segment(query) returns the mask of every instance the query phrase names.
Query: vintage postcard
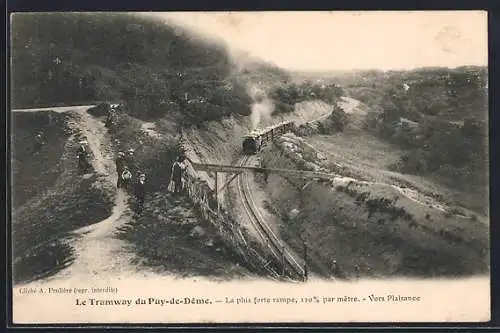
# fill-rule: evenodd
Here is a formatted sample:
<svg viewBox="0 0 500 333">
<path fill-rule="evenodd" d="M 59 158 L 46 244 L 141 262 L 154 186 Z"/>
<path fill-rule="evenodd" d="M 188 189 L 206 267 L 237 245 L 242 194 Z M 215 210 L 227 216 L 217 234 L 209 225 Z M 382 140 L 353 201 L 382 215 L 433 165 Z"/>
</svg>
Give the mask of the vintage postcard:
<svg viewBox="0 0 500 333">
<path fill-rule="evenodd" d="M 90 12 L 18 13 L 11 15 L 11 123 L 13 324 L 238 323 L 455 322 L 481 322 L 490 320 L 490 279 L 488 139 L 488 39 L 486 11 L 363 12 Z"/>
</svg>

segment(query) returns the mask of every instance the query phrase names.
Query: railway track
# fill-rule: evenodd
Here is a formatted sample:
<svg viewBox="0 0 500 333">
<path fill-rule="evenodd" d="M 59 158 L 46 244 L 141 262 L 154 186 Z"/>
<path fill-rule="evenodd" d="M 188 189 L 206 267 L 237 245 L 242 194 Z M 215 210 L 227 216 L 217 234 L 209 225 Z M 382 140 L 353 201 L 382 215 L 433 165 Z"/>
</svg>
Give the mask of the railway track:
<svg viewBox="0 0 500 333">
<path fill-rule="evenodd" d="M 238 252 L 240 252 L 245 260 L 248 260 L 247 255 L 249 254 L 255 258 L 262 266 L 262 267 L 267 273 L 270 279 L 274 281 L 280 281 L 280 274 L 270 266 L 270 262 L 254 249 L 248 246 L 247 242 L 241 231 L 233 235 L 240 241 L 237 241 L 233 244 L 236 248 Z M 189 147 L 196 147 L 190 139 L 188 135 L 183 135 L 184 140 L 186 141 Z M 200 163 L 206 163 L 207 161 L 203 159 L 202 155 L 197 151 L 193 152 L 200 158 Z M 208 178 L 215 177 L 215 174 L 209 173 L 207 171 Z M 245 161 L 242 163 L 246 163 L 246 159 Z"/>
<path fill-rule="evenodd" d="M 284 272 L 289 274 L 291 279 L 295 280 L 302 279 L 304 275 L 304 270 L 302 265 L 297 260 L 284 243 L 282 243 L 270 228 L 259 212 L 253 199 L 249 185 L 248 174 L 244 172 L 237 177 L 237 183 L 238 191 L 242 200 L 243 206 L 252 224 L 259 235 L 265 243 L 266 247 L 277 261 L 281 263 Z M 244 156 L 238 162 L 239 166 L 245 166 L 249 160 L 249 156 Z"/>
</svg>

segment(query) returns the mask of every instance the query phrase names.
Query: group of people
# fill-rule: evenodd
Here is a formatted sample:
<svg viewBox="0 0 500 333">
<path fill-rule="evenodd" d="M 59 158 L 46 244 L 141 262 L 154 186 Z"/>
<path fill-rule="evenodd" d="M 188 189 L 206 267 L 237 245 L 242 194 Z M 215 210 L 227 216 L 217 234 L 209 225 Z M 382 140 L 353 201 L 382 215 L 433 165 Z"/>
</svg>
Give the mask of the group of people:
<svg viewBox="0 0 500 333">
<path fill-rule="evenodd" d="M 122 152 L 119 152 L 115 161 L 118 178 L 117 183 L 117 188 L 123 188 L 128 189 L 133 183 L 133 188 L 137 204 L 137 212 L 141 213 L 144 207 L 144 201 L 146 193 L 146 175 L 142 172 L 138 170 L 134 162 L 134 149 L 129 149 L 126 153 Z M 169 191 L 175 194 L 181 194 L 184 188 L 185 177 L 184 177 L 187 166 L 185 163 L 186 157 L 184 153 L 181 153 L 172 165 L 171 176 L 168 188 Z M 136 170 L 136 182 L 132 182 L 133 174 L 131 168 Z"/>
<path fill-rule="evenodd" d="M 141 213 L 143 209 L 146 192 L 146 177 L 145 173 L 141 172 L 135 163 L 134 158 L 134 150 L 130 149 L 125 152 L 119 151 L 115 160 L 117 176 L 117 188 L 133 189 L 137 202 L 137 212 Z M 175 161 L 172 166 L 170 181 L 167 189 L 175 194 L 181 193 L 184 189 L 186 164 L 185 165 L 186 157 L 185 152 L 181 152 Z M 78 161 L 78 167 L 80 171 L 87 172 L 91 166 L 90 159 L 92 155 L 88 145 L 87 137 L 83 136 L 79 142 L 78 148 L 76 153 Z M 33 155 L 39 154 L 42 147 L 45 143 L 43 132 L 41 130 L 36 134 Z M 133 172 L 136 172 L 136 182 L 133 181 Z"/>
</svg>

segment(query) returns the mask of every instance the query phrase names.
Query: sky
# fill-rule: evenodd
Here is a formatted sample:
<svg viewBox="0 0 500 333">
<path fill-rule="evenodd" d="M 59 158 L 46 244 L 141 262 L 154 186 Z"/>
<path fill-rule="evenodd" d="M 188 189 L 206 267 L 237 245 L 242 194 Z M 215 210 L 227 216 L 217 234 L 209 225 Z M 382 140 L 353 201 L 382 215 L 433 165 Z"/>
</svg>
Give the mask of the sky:
<svg viewBox="0 0 500 333">
<path fill-rule="evenodd" d="M 297 70 L 340 70 L 373 68 L 374 69 L 409 69 L 417 67 L 435 66 L 454 67 L 465 65 L 487 65 L 488 48 L 487 29 L 487 15 L 485 11 L 397 12 L 326 12 L 169 12 L 148 14 L 188 27 L 202 34 L 224 40 L 230 49 L 247 52 L 285 68 Z"/>
</svg>

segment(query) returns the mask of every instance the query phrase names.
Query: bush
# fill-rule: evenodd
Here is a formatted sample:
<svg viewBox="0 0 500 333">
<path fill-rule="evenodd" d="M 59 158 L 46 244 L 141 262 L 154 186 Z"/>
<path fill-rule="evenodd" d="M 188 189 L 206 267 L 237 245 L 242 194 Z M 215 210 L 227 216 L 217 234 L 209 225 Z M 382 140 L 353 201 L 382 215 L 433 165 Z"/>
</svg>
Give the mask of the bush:
<svg viewBox="0 0 500 333">
<path fill-rule="evenodd" d="M 336 105 L 343 94 L 342 90 L 339 86 L 332 84 L 326 85 L 307 81 L 300 84 L 293 83 L 289 83 L 285 85 L 275 87 L 269 94 L 275 104 L 275 108 L 273 112 L 276 114 L 292 112 L 294 109 L 295 104 L 306 101 L 315 100 L 321 100 L 329 104 Z"/>
<path fill-rule="evenodd" d="M 327 119 L 322 123 L 321 130 L 324 134 L 329 134 L 340 131 L 343 131 L 345 127 L 348 123 L 348 118 L 344 110 L 340 106 L 335 105 L 332 109 L 331 113 Z"/>
</svg>

